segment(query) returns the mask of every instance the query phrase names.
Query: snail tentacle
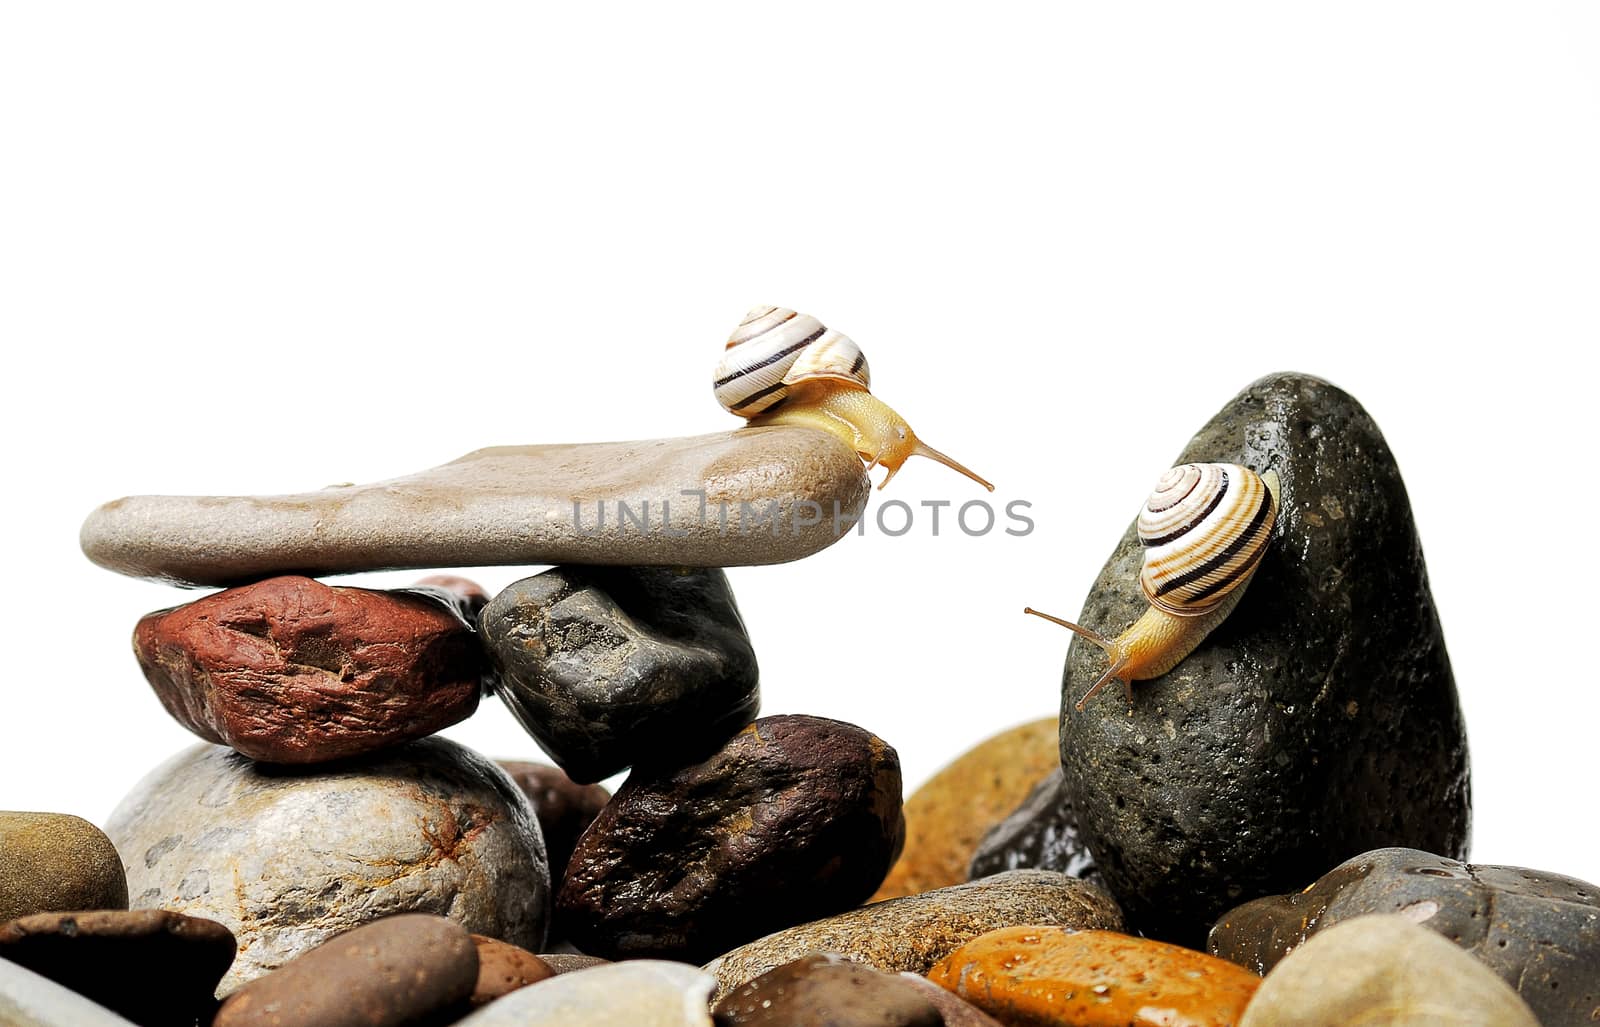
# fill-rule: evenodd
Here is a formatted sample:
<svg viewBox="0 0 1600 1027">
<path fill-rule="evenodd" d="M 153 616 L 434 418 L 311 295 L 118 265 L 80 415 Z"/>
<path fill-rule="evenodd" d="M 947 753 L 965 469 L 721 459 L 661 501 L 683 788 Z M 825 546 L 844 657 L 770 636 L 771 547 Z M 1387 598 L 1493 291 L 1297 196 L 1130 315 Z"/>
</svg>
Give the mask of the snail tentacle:
<svg viewBox="0 0 1600 1027">
<path fill-rule="evenodd" d="M 1128 700 L 1132 702 L 1131 678 L 1122 676 L 1129 663 L 1129 656 L 1117 640 L 1109 639 L 1095 631 L 1058 617 L 1025 606 L 1024 612 L 1063 626 L 1096 645 L 1106 652 L 1110 661 L 1108 668 L 1075 705 L 1081 713 L 1085 708 L 1085 704 L 1114 679 L 1123 683 Z"/>
</svg>

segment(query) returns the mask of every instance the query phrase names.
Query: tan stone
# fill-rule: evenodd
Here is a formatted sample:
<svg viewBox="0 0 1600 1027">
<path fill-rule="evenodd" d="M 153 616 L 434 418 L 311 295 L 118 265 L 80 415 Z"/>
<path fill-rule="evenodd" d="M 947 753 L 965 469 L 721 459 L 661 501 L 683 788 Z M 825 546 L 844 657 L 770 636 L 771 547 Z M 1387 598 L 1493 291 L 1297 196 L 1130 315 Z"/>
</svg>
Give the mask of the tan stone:
<svg viewBox="0 0 1600 1027">
<path fill-rule="evenodd" d="M 402 568 L 575 563 L 623 565 L 727 566 L 782 563 L 820 551 L 850 529 L 849 516 L 864 508 L 869 485 L 861 460 L 849 448 L 825 433 L 800 427 L 769 427 L 682 438 L 590 444 L 499 447 L 478 450 L 440 467 L 387 481 L 290 495 L 231 497 L 137 496 L 109 502 L 92 513 L 81 528 L 80 545 L 91 560 L 118 573 L 199 585 L 225 585 L 291 572 L 312 575 Z M 625 520 L 620 504 L 645 525 Z"/>
<path fill-rule="evenodd" d="M 1122 929 L 1121 913 L 1112 898 L 1095 885 L 1050 870 L 1014 870 L 960 885 L 876 903 L 770 934 L 733 950 L 704 966 L 717 980 L 723 994 L 774 968 L 812 952 L 833 952 L 888 972 L 925 973 L 940 959 L 975 936 L 1005 927 L 1030 924 L 1051 925 L 1074 929 Z"/>
<path fill-rule="evenodd" d="M 0 923 L 39 912 L 127 909 L 128 891 L 120 856 L 107 836 L 92 824 L 75 816 L 57 813 L 0 811 Z"/>
<path fill-rule="evenodd" d="M 1014 810 L 1026 798 L 1031 788 L 1059 765 L 1058 718 L 1053 716 L 1009 729 L 977 745 L 941 769 L 913 793 L 904 804 L 906 843 L 902 855 L 871 900 L 875 901 L 919 893 L 964 882 L 973 852 L 986 831 Z"/>
<path fill-rule="evenodd" d="M 1358 917 L 1319 931 L 1275 966 L 1265 979 L 1238 1027 L 1276 1027 L 1285 1023 L 1305 1027 L 1344 1027 L 1351 1024 L 1382 1024 L 1386 1027 L 1537 1027 L 1538 1021 L 1518 995 L 1490 969 L 1440 935 L 1399 914 L 1377 914 Z"/>
</svg>

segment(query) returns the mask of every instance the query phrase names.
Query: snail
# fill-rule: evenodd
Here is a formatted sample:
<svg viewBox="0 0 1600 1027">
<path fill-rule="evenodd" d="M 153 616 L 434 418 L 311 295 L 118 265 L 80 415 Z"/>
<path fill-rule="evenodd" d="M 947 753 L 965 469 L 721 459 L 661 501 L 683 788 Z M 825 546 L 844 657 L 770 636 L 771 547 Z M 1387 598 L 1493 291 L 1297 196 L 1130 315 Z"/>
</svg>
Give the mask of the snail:
<svg viewBox="0 0 1600 1027">
<path fill-rule="evenodd" d="M 715 396 L 725 409 L 749 420 L 752 426 L 787 424 L 817 428 L 841 438 L 866 461 L 868 470 L 880 464 L 889 469 L 879 488 L 886 486 L 910 456 L 923 456 L 944 464 L 993 491 L 994 486 L 948 456 L 921 442 L 899 414 L 871 395 L 869 366 L 859 347 L 845 335 L 825 327 L 817 318 L 783 308 L 765 306 L 752 309 L 731 335 L 714 376 Z"/>
<path fill-rule="evenodd" d="M 1075 706 L 1079 711 L 1112 680 L 1121 680 L 1131 703 L 1133 681 L 1154 678 L 1168 672 L 1198 647 L 1202 640 L 1230 614 L 1241 599 L 1271 538 L 1279 502 L 1280 483 L 1274 470 L 1261 475 L 1237 464 L 1183 464 L 1164 473 L 1140 511 L 1137 527 L 1144 552 L 1140 583 L 1150 608 L 1116 639 L 1028 607 L 1023 611 L 1057 623 L 1099 646 L 1108 654 L 1110 666 Z"/>
</svg>

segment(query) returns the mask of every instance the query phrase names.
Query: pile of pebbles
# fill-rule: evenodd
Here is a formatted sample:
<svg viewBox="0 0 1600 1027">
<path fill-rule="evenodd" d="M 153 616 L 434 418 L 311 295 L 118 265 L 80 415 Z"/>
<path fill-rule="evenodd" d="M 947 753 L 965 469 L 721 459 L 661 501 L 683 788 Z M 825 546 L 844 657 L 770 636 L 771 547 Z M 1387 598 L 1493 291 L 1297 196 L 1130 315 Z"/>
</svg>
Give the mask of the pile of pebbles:
<svg viewBox="0 0 1600 1027">
<path fill-rule="evenodd" d="M 695 487 L 746 502 L 860 506 L 866 483 L 856 456 L 829 436 L 794 427 L 632 445 L 630 464 L 612 446 L 493 449 L 403 480 L 292 497 L 137 498 L 106 505 L 84 525 L 84 551 L 115 570 L 223 590 L 137 622 L 134 653 L 159 702 L 202 741 L 149 772 L 100 828 L 62 813 L 0 813 L 0 1023 L 11 1025 L 550 1025 L 640 1027 L 833 1024 L 842 1027 L 1165 1024 L 1586 1024 L 1600 1018 L 1600 888 L 1555 873 L 1466 863 L 1470 799 L 1465 730 L 1402 481 L 1380 433 L 1354 399 L 1315 378 L 1280 374 L 1253 384 L 1196 435 L 1180 458 L 1275 467 L 1284 482 L 1280 528 L 1247 598 L 1224 626 L 1170 674 L 1074 709 L 1099 667 L 1094 652 L 1073 643 L 1061 684 L 1061 713 L 980 741 L 904 801 L 896 750 L 868 729 L 815 715 L 760 716 L 759 667 L 722 566 L 798 558 L 834 540 L 813 535 L 775 550 L 701 535 L 612 540 L 572 532 L 571 504 L 595 480 L 634 496 Z M 554 564 L 491 597 L 467 579 L 431 576 L 400 590 L 337 587 L 305 574 L 503 562 Z M 504 703 L 554 764 L 490 760 L 435 733 L 472 715 L 487 694 Z M 1112 634 L 1140 612 L 1132 532 L 1114 550 L 1079 619 Z M 615 796 L 597 782 L 627 770 Z"/>
</svg>

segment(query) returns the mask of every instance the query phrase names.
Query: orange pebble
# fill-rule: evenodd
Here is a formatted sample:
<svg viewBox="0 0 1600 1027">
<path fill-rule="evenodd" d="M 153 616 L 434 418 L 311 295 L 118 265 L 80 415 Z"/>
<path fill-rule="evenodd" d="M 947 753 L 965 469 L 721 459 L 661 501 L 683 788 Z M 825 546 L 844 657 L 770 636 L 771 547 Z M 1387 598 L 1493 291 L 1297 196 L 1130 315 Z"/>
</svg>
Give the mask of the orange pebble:
<svg viewBox="0 0 1600 1027">
<path fill-rule="evenodd" d="M 1174 945 L 1097 929 L 1075 932 L 1055 927 L 1011 927 L 980 935 L 949 954 L 928 973 L 928 978 L 1011 1027 L 1228 1027 L 1238 1022 L 1262 978 L 1230 962 Z"/>
</svg>

